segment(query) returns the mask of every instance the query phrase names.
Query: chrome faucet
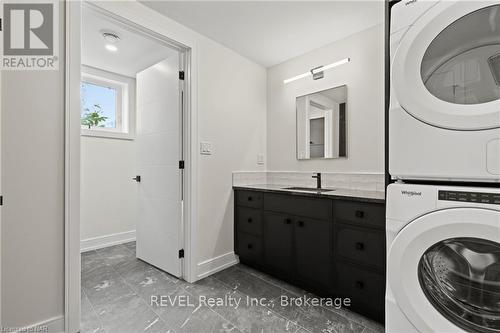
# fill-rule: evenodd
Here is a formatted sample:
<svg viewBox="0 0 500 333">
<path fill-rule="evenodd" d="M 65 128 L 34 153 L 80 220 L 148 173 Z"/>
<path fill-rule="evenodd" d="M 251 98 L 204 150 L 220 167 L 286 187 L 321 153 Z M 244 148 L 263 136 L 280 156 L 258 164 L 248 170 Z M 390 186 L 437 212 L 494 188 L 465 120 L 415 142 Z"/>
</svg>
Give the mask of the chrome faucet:
<svg viewBox="0 0 500 333">
<path fill-rule="evenodd" d="M 321 173 L 317 172 L 316 175 L 313 175 L 312 178 L 316 178 L 317 182 L 317 186 L 316 187 L 317 189 L 321 189 Z"/>
</svg>

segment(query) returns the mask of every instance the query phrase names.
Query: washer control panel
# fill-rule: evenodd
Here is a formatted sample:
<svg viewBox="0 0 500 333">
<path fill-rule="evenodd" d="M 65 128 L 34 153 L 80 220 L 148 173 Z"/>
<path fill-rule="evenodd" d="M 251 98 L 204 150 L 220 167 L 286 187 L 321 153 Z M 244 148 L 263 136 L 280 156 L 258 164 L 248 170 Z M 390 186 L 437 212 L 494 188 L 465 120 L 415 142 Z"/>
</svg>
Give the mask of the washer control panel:
<svg viewBox="0 0 500 333">
<path fill-rule="evenodd" d="M 438 199 L 445 201 L 455 201 L 475 203 L 488 204 L 493 204 L 500 205 L 500 193 L 473 192 L 456 191 L 438 190 Z"/>
</svg>

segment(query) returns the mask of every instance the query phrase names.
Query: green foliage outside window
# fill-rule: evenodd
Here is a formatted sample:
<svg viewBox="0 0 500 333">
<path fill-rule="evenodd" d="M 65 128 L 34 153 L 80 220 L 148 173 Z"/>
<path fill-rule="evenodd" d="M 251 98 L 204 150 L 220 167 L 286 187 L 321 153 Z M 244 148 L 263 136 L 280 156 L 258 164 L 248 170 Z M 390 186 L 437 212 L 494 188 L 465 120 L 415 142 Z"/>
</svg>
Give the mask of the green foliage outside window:
<svg viewBox="0 0 500 333">
<path fill-rule="evenodd" d="M 93 127 L 105 127 L 105 126 L 104 122 L 109 118 L 107 117 L 102 115 L 102 110 L 100 105 L 96 104 L 94 104 L 92 110 L 88 108 L 83 109 L 85 113 L 84 113 L 81 118 L 81 125 L 86 126 L 90 129 Z"/>
</svg>

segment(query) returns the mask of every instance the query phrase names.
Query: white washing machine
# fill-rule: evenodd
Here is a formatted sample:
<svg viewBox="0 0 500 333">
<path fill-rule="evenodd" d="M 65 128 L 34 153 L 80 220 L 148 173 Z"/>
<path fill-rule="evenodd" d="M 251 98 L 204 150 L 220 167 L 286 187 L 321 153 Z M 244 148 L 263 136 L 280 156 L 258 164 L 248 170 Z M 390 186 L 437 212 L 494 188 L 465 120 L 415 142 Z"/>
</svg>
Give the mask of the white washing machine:
<svg viewBox="0 0 500 333">
<path fill-rule="evenodd" d="M 500 188 L 479 188 L 400 184 L 392 184 L 388 187 L 387 206 L 387 245 L 388 249 L 386 303 L 386 333 L 423 332 L 428 333 L 469 332 L 496 333 L 500 332 Z"/>
<path fill-rule="evenodd" d="M 392 7 L 390 44 L 391 60 L 391 89 L 389 139 L 389 171 L 393 179 L 437 180 L 487 182 L 500 182 L 500 1 L 438 1 L 404 0 Z"/>
</svg>

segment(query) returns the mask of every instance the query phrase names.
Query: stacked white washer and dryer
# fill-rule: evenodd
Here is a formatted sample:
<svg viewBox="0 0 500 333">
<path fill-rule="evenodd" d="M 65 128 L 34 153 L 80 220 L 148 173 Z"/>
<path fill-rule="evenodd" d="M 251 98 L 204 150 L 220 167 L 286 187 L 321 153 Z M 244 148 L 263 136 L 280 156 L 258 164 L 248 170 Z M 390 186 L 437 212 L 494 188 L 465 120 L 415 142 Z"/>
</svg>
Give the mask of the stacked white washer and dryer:
<svg viewBox="0 0 500 333">
<path fill-rule="evenodd" d="M 391 91 L 389 115 L 389 172 L 395 183 L 389 185 L 387 195 L 387 257 L 386 333 L 500 332 L 500 1 L 440 1 L 404 0 L 392 5 L 390 39 L 391 69 Z"/>
</svg>

